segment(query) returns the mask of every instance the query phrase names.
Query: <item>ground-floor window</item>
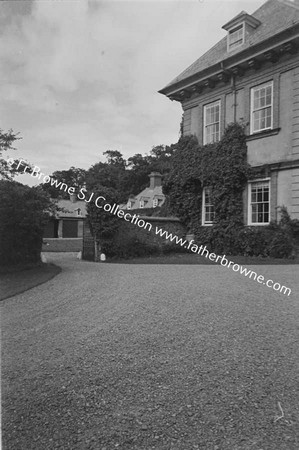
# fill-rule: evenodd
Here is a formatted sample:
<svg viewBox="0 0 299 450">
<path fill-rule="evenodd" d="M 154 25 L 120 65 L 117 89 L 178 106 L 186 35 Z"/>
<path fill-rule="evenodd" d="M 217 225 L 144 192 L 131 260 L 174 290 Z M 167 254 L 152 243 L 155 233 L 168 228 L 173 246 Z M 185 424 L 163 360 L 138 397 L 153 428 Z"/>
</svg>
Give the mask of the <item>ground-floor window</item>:
<svg viewBox="0 0 299 450">
<path fill-rule="evenodd" d="M 202 225 L 212 225 L 214 221 L 215 217 L 214 205 L 213 204 L 211 198 L 211 188 L 207 187 L 206 186 L 203 190 L 202 197 Z"/>
<path fill-rule="evenodd" d="M 249 202 L 248 207 L 248 225 L 257 225 L 268 224 L 270 221 L 270 180 L 260 180 L 253 182 L 249 183 L 249 187 L 248 191 L 249 193 L 248 198 Z"/>
</svg>

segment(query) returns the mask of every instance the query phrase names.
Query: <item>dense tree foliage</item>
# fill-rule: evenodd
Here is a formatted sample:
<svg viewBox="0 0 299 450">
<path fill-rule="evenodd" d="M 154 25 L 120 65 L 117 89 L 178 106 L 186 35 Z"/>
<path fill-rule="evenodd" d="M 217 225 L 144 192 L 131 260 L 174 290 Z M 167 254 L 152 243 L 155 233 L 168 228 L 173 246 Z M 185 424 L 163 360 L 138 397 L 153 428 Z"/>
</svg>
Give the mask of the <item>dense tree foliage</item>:
<svg viewBox="0 0 299 450">
<path fill-rule="evenodd" d="M 74 187 L 78 191 L 85 186 L 86 178 L 86 170 L 78 168 L 72 166 L 69 170 L 56 171 L 50 176 L 59 182 L 64 183 L 69 187 Z M 49 194 L 51 198 L 56 199 L 61 198 L 68 199 L 70 195 L 64 190 L 59 189 L 50 183 L 44 183 L 42 186 L 43 190 Z"/>
<path fill-rule="evenodd" d="M 5 266 L 32 263 L 39 263 L 44 227 L 48 220 L 50 215 L 55 213 L 55 205 L 41 187 L 30 187 L 13 181 L 14 176 L 23 171 L 25 162 L 17 168 L 19 160 L 14 158 L 13 164 L 7 164 L 8 156 L 12 158 L 10 151 L 15 150 L 13 144 L 20 138 L 19 135 L 11 130 L 4 132 L 0 129 L 0 241 L 0 265 Z M 26 163 L 28 167 L 31 167 L 30 163 Z"/>
<path fill-rule="evenodd" d="M 0 265 L 4 266 L 39 262 L 42 245 L 43 233 L 44 227 L 47 222 L 53 206 L 48 196 L 44 193 L 40 187 L 31 187 L 9 180 L 2 180 L 0 183 Z"/>
<path fill-rule="evenodd" d="M 109 150 L 103 153 L 107 157 L 107 162 L 99 162 L 93 165 L 86 173 L 86 182 L 88 186 L 93 185 L 99 185 L 114 189 L 118 194 L 120 202 L 126 202 L 130 195 L 136 195 L 149 185 L 149 174 L 153 171 L 158 171 L 163 175 L 167 174 L 170 170 L 171 166 L 171 160 L 175 147 L 159 145 L 155 147 L 151 150 L 150 155 L 145 155 L 137 154 L 125 160 L 120 152 L 116 150 Z"/>
<path fill-rule="evenodd" d="M 99 161 L 86 170 L 80 168 L 72 167 L 68 170 L 56 171 L 50 176 L 59 182 L 65 183 L 68 187 L 74 187 L 78 193 L 85 185 L 92 186 L 103 186 L 113 189 L 118 193 L 119 202 L 126 202 L 130 195 L 136 195 L 149 185 L 149 174 L 153 171 L 158 171 L 165 175 L 170 171 L 171 165 L 171 159 L 176 146 L 168 146 L 158 145 L 152 149 L 149 155 L 136 154 L 126 160 L 118 150 L 108 150 L 103 153 L 107 161 Z M 68 198 L 68 193 L 56 188 L 49 183 L 45 183 L 43 186 L 44 191 L 49 193 L 52 198 Z"/>
<path fill-rule="evenodd" d="M 119 197 L 116 190 L 105 186 L 96 184 L 92 185 L 88 185 L 90 195 L 93 195 L 92 200 L 87 205 L 87 219 L 94 239 L 95 247 L 95 260 L 98 261 L 101 253 L 109 253 L 109 248 L 111 245 L 114 235 L 118 229 L 121 220 L 116 216 L 103 209 L 104 204 L 110 204 L 112 206 L 119 203 Z M 104 199 L 102 198 L 97 201 L 97 197 L 104 197 Z"/>
</svg>

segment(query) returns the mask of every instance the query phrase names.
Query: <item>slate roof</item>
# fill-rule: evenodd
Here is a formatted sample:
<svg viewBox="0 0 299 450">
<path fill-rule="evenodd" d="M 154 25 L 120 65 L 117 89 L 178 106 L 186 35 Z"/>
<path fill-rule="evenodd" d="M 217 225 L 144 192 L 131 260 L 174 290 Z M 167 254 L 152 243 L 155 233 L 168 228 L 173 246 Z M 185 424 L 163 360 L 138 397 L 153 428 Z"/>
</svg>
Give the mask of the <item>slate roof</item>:
<svg viewBox="0 0 299 450">
<path fill-rule="evenodd" d="M 192 76 L 230 57 L 251 47 L 261 43 L 269 38 L 286 30 L 299 23 L 299 4 L 288 0 L 269 0 L 251 15 L 262 23 L 246 38 L 246 42 L 241 46 L 230 52 L 227 51 L 227 35 L 192 64 L 164 88 L 159 92 L 164 93 L 163 91 L 171 86 Z M 246 12 L 242 11 L 238 16 Z"/>
<path fill-rule="evenodd" d="M 159 201 L 160 199 L 159 206 L 160 206 L 164 203 L 165 199 L 165 196 L 162 191 L 162 186 L 156 186 L 152 189 L 149 187 L 145 188 L 144 190 L 134 197 L 129 197 L 129 202 L 130 200 L 132 205 L 130 209 L 140 209 L 140 200 L 144 200 L 145 202 L 144 208 L 153 208 L 153 201 L 156 197 Z M 126 204 L 122 205 L 121 204 L 121 209 L 128 209 Z"/>
<path fill-rule="evenodd" d="M 64 199 L 59 199 L 57 203 L 59 208 L 63 208 L 65 210 L 63 211 L 59 211 L 57 214 L 57 218 L 78 218 L 76 219 L 85 218 L 87 215 L 86 207 L 86 203 L 87 202 L 78 200 L 74 202 L 70 200 Z M 77 215 L 77 211 L 79 207 L 81 211 L 81 216 Z"/>
</svg>

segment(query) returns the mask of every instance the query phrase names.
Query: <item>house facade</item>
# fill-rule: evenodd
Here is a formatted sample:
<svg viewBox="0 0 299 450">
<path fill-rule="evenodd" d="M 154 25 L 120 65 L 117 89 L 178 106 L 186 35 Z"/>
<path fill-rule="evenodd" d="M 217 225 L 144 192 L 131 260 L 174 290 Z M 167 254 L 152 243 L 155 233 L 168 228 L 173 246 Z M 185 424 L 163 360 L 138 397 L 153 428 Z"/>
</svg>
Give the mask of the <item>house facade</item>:
<svg viewBox="0 0 299 450">
<path fill-rule="evenodd" d="M 82 238 L 83 234 L 83 223 L 85 218 L 87 214 L 85 201 L 78 201 L 76 194 L 70 194 L 70 199 L 60 199 L 56 202 L 59 209 L 55 217 L 51 218 L 46 227 L 44 231 L 44 238 Z"/>
<path fill-rule="evenodd" d="M 158 172 L 153 172 L 149 174 L 150 182 L 150 186 L 146 188 L 136 196 L 130 196 L 126 204 L 120 205 L 120 208 L 124 210 L 133 210 L 147 208 L 154 208 L 162 206 L 165 200 L 165 196 L 162 191 L 162 175 Z"/>
<path fill-rule="evenodd" d="M 247 138 L 247 161 L 254 169 L 255 174 L 248 184 L 243 194 L 244 202 L 244 223 L 248 225 L 267 225 L 271 221 L 278 221 L 280 217 L 280 208 L 285 205 L 292 219 L 299 219 L 299 28 L 299 2 L 284 0 L 269 0 L 251 15 L 243 11 L 223 26 L 226 36 L 209 50 L 169 84 L 159 92 L 165 95 L 170 99 L 181 103 L 183 110 L 183 135 L 197 135 L 199 144 L 203 145 L 219 141 L 226 126 L 231 122 L 244 122 Z M 209 187 L 205 186 L 203 190 L 202 225 L 212 225 L 214 216 Z"/>
<path fill-rule="evenodd" d="M 76 194 L 70 194 L 70 199 L 60 199 L 56 202 L 59 209 L 55 216 L 50 219 L 44 231 L 42 252 L 78 252 L 82 250 L 84 230 L 86 227 L 86 218 L 87 214 L 85 201 L 79 201 Z"/>
</svg>

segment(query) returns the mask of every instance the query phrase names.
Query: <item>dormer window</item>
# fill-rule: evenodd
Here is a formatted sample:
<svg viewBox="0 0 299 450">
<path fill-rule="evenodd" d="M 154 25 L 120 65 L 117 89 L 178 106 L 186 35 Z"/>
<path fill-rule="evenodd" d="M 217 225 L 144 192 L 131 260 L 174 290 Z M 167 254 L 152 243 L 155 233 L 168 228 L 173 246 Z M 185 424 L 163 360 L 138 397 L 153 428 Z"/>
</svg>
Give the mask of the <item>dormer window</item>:
<svg viewBox="0 0 299 450">
<path fill-rule="evenodd" d="M 233 28 L 228 31 L 228 51 L 231 51 L 240 46 L 244 43 L 245 33 L 245 26 L 244 21 L 243 23 Z"/>
<path fill-rule="evenodd" d="M 242 11 L 241 13 L 236 16 L 222 27 L 224 29 L 227 31 L 227 50 L 228 52 L 232 51 L 241 46 L 245 43 L 245 37 L 251 35 L 254 30 L 262 23 L 253 16 L 246 13 L 246 11 Z"/>
</svg>

